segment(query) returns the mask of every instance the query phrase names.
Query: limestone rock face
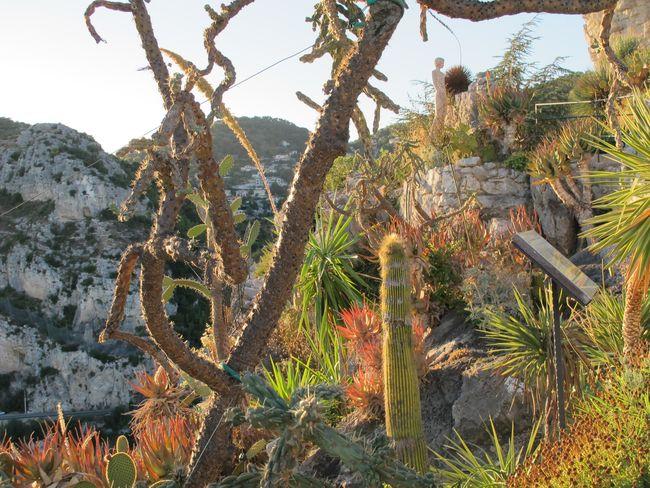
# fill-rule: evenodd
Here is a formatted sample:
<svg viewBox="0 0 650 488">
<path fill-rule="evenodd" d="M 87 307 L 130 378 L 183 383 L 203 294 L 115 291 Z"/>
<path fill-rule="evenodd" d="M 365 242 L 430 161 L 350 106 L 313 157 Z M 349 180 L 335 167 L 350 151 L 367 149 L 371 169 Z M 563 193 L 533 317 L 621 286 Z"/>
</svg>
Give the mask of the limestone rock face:
<svg viewBox="0 0 650 488">
<path fill-rule="evenodd" d="M 491 162 L 482 163 L 479 157 L 472 157 L 459 160 L 452 168 L 448 165 L 429 169 L 421 178 L 419 182 L 421 188 L 415 196 L 425 211 L 440 215 L 459 208 L 459 196 L 462 203 L 473 194 L 482 208 L 481 213 L 485 219 L 499 218 L 504 219 L 509 217 L 510 210 L 522 206 L 530 207 L 531 203 L 528 176 L 524 173 L 507 168 Z M 403 200 L 402 205 L 403 210 L 406 215 L 412 215 L 412 210 L 408 210 L 408 202 Z"/>
<path fill-rule="evenodd" d="M 559 199 L 551 187 L 547 184 L 542 184 L 534 178 L 531 182 L 531 190 L 533 205 L 535 211 L 538 217 L 544 235 L 548 241 L 565 255 L 571 255 L 576 248 L 577 244 L 579 231 L 577 221 L 570 211 Z"/>
<path fill-rule="evenodd" d="M 16 141 L 14 147 L 0 155 L 0 185 L 11 188 L 12 193 L 19 193 L 25 200 L 32 199 L 43 201 L 50 200 L 54 202 L 54 216 L 62 221 L 76 221 L 95 216 L 111 204 L 120 201 L 126 196 L 128 184 L 127 176 L 116 158 L 102 151 L 100 146 L 90 136 L 80 133 L 61 124 L 35 124 L 22 132 Z"/>
<path fill-rule="evenodd" d="M 83 350 L 66 351 L 48 339 L 41 337 L 36 329 L 20 327 L 0 318 L 0 374 L 10 376 L 13 380 L 8 390 L 3 392 L 3 396 L 17 398 L 21 404 L 25 402 L 29 411 L 40 412 L 55 411 L 58 402 L 67 410 L 76 410 L 117 407 L 127 404 L 131 397 L 131 389 L 128 382 L 134 380 L 134 372 L 144 366 L 135 367 L 124 358 L 113 361 L 105 361 L 92 357 Z"/>
<path fill-rule="evenodd" d="M 67 409 L 110 407 L 128 404 L 132 392 L 127 380 L 132 379 L 134 370 L 150 365 L 141 353 L 119 342 L 111 341 L 103 345 L 97 344 L 97 336 L 106 318 L 112 299 L 116 268 L 122 251 L 128 243 L 142 239 L 146 231 L 143 220 L 120 224 L 108 208 L 119 204 L 127 193 L 132 169 L 126 163 L 104 152 L 91 137 L 59 124 L 37 124 L 23 129 L 15 139 L 0 143 L 0 213 L 12 209 L 20 202 L 25 202 L 0 219 L 0 374 L 9 379 L 7 395 L 26 397 L 29 411 L 52 410 L 58 401 Z M 137 289 L 137 280 L 133 280 L 122 329 L 137 333 L 143 328 Z M 0 411 L 18 407 L 15 403 L 6 402 L 0 394 Z"/>
</svg>

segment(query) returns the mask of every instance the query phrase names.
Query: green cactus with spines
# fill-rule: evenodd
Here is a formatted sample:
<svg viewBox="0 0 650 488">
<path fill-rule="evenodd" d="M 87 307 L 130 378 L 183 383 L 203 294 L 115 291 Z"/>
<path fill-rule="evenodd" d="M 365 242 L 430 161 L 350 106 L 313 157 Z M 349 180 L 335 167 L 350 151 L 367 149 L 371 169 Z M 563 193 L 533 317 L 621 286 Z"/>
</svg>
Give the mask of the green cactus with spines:
<svg viewBox="0 0 650 488">
<path fill-rule="evenodd" d="M 410 281 L 411 261 L 405 241 L 394 233 L 385 237 L 381 245 L 379 253 L 381 268 L 381 310 L 383 334 L 382 348 L 385 415 L 387 434 L 400 460 L 406 465 L 422 473 L 427 469 L 427 449 L 424 437 L 418 380 L 412 340 Z"/>
<path fill-rule="evenodd" d="M 338 386 L 320 385 L 296 389 L 289 400 L 285 400 L 260 376 L 245 372 L 240 378 L 246 392 L 257 399 L 259 403 L 243 411 L 239 408 L 230 409 L 223 418 L 234 427 L 246 423 L 254 428 L 265 429 L 277 436 L 272 445 L 268 463 L 263 469 L 251 471 L 225 478 L 211 488 L 238 488 L 262 486 L 286 486 L 298 488 L 334 488 L 330 483 L 315 478 L 304 476 L 294 471 L 297 465 L 297 455 L 304 454 L 305 447 L 314 444 L 321 448 L 327 455 L 338 459 L 351 470 L 361 476 L 366 486 L 382 486 L 386 484 L 395 488 L 434 488 L 435 484 L 432 473 L 418 474 L 397 460 L 389 447 L 367 450 L 366 446 L 352 440 L 331 427 L 324 421 L 322 403 L 343 400 L 343 390 Z"/>
<path fill-rule="evenodd" d="M 126 436 L 122 435 L 121 435 L 117 438 L 116 443 L 116 452 L 122 452 L 127 453 L 130 449 L 130 445 L 128 440 Z"/>
<path fill-rule="evenodd" d="M 84 480 L 79 482 L 74 485 L 74 488 L 97 488 L 94 484 L 86 480 Z"/>
<path fill-rule="evenodd" d="M 137 472 L 135 464 L 130 455 L 124 452 L 118 452 L 110 457 L 106 469 L 106 478 L 109 484 L 113 488 L 131 488 L 134 486 L 137 476 Z"/>
</svg>

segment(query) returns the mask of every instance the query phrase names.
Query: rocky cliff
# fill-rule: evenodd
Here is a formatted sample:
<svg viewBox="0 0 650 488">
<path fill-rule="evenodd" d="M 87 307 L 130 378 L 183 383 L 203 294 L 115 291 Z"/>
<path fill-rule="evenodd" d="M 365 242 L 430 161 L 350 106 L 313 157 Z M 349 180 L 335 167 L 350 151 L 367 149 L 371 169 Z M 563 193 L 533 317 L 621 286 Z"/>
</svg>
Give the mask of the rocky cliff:
<svg viewBox="0 0 650 488">
<path fill-rule="evenodd" d="M 129 383 L 136 369 L 144 367 L 140 353 L 118 343 L 99 345 L 95 339 L 110 305 L 117 261 L 125 244 L 145 233 L 144 218 L 126 224 L 118 223 L 110 208 L 126 196 L 133 168 L 117 158 L 104 152 L 92 138 L 60 124 L 38 124 L 31 126 L 16 124 L 18 135 L 4 138 L 0 146 L 0 370 L 4 393 L 0 402 L 0 411 L 18 411 L 26 404 L 29 411 L 50 411 L 60 401 L 65 409 L 112 407 L 126 404 L 130 398 Z M 133 288 L 127 309 L 125 328 L 136 332 L 142 328 L 137 293 Z"/>
</svg>

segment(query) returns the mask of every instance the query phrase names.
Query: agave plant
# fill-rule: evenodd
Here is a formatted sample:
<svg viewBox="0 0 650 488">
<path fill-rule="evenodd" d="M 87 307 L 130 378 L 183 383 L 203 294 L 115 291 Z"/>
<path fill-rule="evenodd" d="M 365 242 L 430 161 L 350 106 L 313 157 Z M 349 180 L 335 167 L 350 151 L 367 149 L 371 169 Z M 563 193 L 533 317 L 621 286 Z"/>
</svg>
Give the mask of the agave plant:
<svg viewBox="0 0 650 488">
<path fill-rule="evenodd" d="M 189 463 L 196 435 L 196 423 L 183 416 L 177 416 L 172 418 L 168 418 L 163 421 L 157 421 L 149 422 L 146 429 L 142 430 L 137 437 L 137 458 L 148 478 L 153 481 L 179 479 Z"/>
<path fill-rule="evenodd" d="M 530 153 L 528 169 L 529 174 L 538 179 L 538 184 L 546 183 L 550 185 L 557 196 L 572 212 L 583 230 L 587 230 L 591 225 L 588 220 L 593 216 L 591 184 L 586 177 L 589 171 L 589 162 L 596 151 L 587 141 L 602 132 L 600 126 L 592 120 L 574 120 L 563 124 L 557 132 L 545 136 L 537 147 Z M 575 171 L 573 165 L 577 165 Z"/>
<path fill-rule="evenodd" d="M 147 428 L 152 422 L 182 416 L 190 418 L 196 414 L 194 410 L 188 406 L 184 400 L 190 394 L 186 389 L 173 384 L 165 370 L 160 366 L 153 376 L 144 371 L 137 374 L 137 383 L 130 384 L 134 390 L 142 395 L 144 399 L 132 413 L 131 428 L 136 434 Z"/>
<path fill-rule="evenodd" d="M 54 424 L 46 428 L 44 439 L 36 440 L 33 436 L 26 440 L 21 440 L 13 447 L 13 459 L 17 486 L 55 486 L 63 481 L 65 474 L 63 463 L 63 437 Z"/>
<path fill-rule="evenodd" d="M 90 482 L 97 488 L 111 488 L 105 477 L 106 467 L 106 463 L 109 453 L 109 448 L 107 443 L 101 439 L 98 431 L 90 427 L 79 425 L 75 430 L 67 432 L 64 443 L 63 455 L 64 459 L 63 463 L 69 472 L 80 474 L 84 480 Z"/>
<path fill-rule="evenodd" d="M 501 154 L 508 154 L 513 149 L 517 148 L 521 142 L 521 136 L 520 131 L 530 107 L 532 96 L 527 89 L 502 84 L 497 86 L 490 91 L 479 106 L 479 111 L 483 122 L 501 146 Z"/>
<path fill-rule="evenodd" d="M 595 207 L 605 212 L 592 218 L 590 222 L 594 227 L 584 235 L 595 240 L 591 248 L 594 252 L 605 251 L 614 263 L 628 266 L 625 293 L 626 298 L 623 320 L 624 358 L 629 365 L 638 365 L 648 353 L 648 342 L 644 338 L 644 329 L 642 321 L 642 304 L 650 286 L 650 108 L 647 102 L 647 96 L 636 91 L 628 106 L 629 112 L 620 117 L 623 128 L 622 140 L 627 149 L 620 149 L 604 139 L 590 138 L 594 147 L 605 152 L 612 158 L 621 163 L 622 170 L 614 172 L 597 172 L 592 174 L 593 180 L 616 185 L 619 189 L 596 200 Z"/>
</svg>

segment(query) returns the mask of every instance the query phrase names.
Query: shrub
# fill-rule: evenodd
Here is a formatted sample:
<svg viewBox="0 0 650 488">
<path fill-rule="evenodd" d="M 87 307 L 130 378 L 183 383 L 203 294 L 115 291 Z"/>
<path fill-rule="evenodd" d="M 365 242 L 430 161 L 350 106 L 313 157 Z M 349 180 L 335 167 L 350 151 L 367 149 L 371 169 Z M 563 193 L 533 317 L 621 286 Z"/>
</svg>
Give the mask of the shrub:
<svg viewBox="0 0 650 488">
<path fill-rule="evenodd" d="M 578 403 L 575 421 L 559 442 L 547 441 L 542 445 L 534 458 L 527 460 L 508 481 L 508 486 L 515 488 L 542 487 L 557 488 L 579 486 L 600 488 L 617 487 L 648 486 L 650 470 L 650 429 L 648 425 L 648 406 L 650 402 L 650 369 L 646 366 L 635 372 L 619 370 L 601 383 L 595 393 L 587 396 Z"/>
</svg>

